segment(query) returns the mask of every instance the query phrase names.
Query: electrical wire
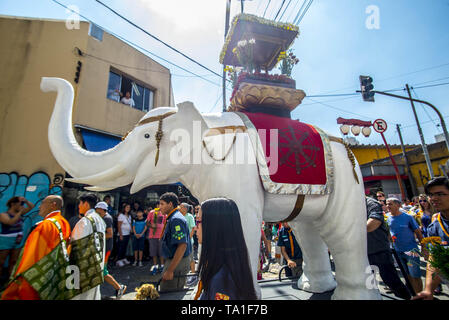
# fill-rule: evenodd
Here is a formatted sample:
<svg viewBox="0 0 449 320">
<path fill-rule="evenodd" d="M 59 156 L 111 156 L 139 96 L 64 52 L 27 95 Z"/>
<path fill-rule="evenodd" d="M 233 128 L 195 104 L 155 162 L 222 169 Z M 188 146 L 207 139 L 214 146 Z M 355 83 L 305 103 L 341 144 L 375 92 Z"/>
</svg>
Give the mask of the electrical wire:
<svg viewBox="0 0 449 320">
<path fill-rule="evenodd" d="M 131 69 L 148 72 L 162 73 L 167 74 L 167 72 L 165 71 L 156 70 L 152 69 L 136 67 L 122 64 L 115 62 L 99 57 L 83 52 L 77 47 L 74 47 L 82 53 L 82 56 L 85 56 L 93 58 L 109 64 Z M 193 75 L 183 75 L 171 73 L 171 76 L 186 77 L 197 77 L 199 76 Z M 212 74 L 208 74 L 206 75 L 199 75 L 202 77 L 213 76 Z"/>
<path fill-rule="evenodd" d="M 217 105 L 218 101 L 222 98 L 223 94 L 224 93 L 220 93 L 214 105 L 208 112 L 209 113 L 213 112 L 211 111 L 214 110 Z"/>
<path fill-rule="evenodd" d="M 303 0 L 303 2 L 300 8 L 297 13 L 296 17 L 293 19 L 293 22 L 297 20 L 297 19 L 300 15 L 302 11 L 302 10 L 306 4 L 306 1 L 308 0 Z"/>
<path fill-rule="evenodd" d="M 117 38 L 135 47 L 140 49 L 145 52 L 155 57 L 176 67 L 201 79 L 212 84 L 216 86 L 223 86 L 220 84 L 218 84 L 209 80 L 176 64 L 153 53 L 146 49 L 113 32 L 106 29 L 103 29 L 107 32 Z M 89 19 L 84 16 L 61 3 L 56 0 L 52 0 L 52 1 L 70 11 L 79 15 L 79 16 L 92 23 L 95 23 L 90 19 Z"/>
<path fill-rule="evenodd" d="M 281 10 L 284 5 L 286 0 L 282 0 L 281 6 L 280 7 L 278 11 L 273 20 L 277 20 L 276 19 L 278 16 Z"/>
<path fill-rule="evenodd" d="M 307 6 L 304 10 L 304 11 L 301 16 L 294 24 L 298 26 L 299 24 L 302 20 L 305 15 L 309 9 L 313 2 L 313 0 L 309 0 L 311 1 L 307 4 Z"/>
<path fill-rule="evenodd" d="M 292 0 L 289 0 L 289 1 L 280 17 L 278 21 L 282 21 L 281 20 L 285 13 L 287 9 L 290 5 Z"/>
<path fill-rule="evenodd" d="M 295 11 L 296 8 L 299 3 L 300 0 L 297 0 L 292 10 L 291 9 L 291 13 L 289 15 L 286 19 L 286 21 L 290 21 L 292 19 L 289 19 L 293 16 L 291 15 L 294 15 Z M 304 1 L 306 0 L 302 0 Z"/>
<path fill-rule="evenodd" d="M 377 119 L 363 115 L 349 111 L 330 105 L 326 103 L 321 102 L 313 99 L 309 99 L 316 102 L 317 103 L 332 109 L 336 110 L 350 114 L 356 115 L 356 116 L 371 120 L 373 121 Z"/>
<path fill-rule="evenodd" d="M 437 130 L 441 131 L 441 128 L 439 127 L 438 123 L 433 122 L 433 121 L 429 113 L 428 112 L 426 107 L 421 103 L 420 104 L 421 106 L 424 111 L 428 117 L 433 123 L 436 126 Z M 416 92 L 412 86 L 411 89 L 419 101 L 420 100 L 421 100 L 418 96 Z"/>
<path fill-rule="evenodd" d="M 161 43 L 177 53 L 181 55 L 196 64 L 214 74 L 221 78 L 223 76 L 200 63 L 185 54 L 179 50 L 173 47 L 157 37 L 153 35 L 146 30 L 141 27 L 128 19 L 116 11 L 99 0 L 94 0 L 112 12 L 116 15 L 130 24 L 136 28 L 140 30 L 157 41 Z"/>
<path fill-rule="evenodd" d="M 264 19 L 265 17 L 265 15 L 271 1 L 272 0 L 269 0 L 265 9 L 263 16 Z"/>
<path fill-rule="evenodd" d="M 434 121 L 440 120 L 438 119 L 430 119 L 432 120 L 428 120 L 426 121 L 420 122 L 421 125 L 433 122 Z M 411 125 L 401 126 L 401 128 L 403 128 L 417 127 L 417 124 L 409 124 Z M 447 119 L 449 118 L 449 116 L 446 116 L 442 118 Z"/>
</svg>

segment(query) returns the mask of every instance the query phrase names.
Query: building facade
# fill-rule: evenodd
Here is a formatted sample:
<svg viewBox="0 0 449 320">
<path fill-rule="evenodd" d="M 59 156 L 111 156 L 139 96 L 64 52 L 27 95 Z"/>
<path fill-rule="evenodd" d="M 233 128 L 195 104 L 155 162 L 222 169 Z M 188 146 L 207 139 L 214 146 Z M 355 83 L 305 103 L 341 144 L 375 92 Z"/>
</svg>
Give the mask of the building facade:
<svg viewBox="0 0 449 320">
<path fill-rule="evenodd" d="M 424 193 L 424 186 L 431 178 L 424 156 L 421 145 L 413 146 L 408 145 L 406 148 L 406 154 L 408 161 L 410 171 L 408 171 L 404 155 L 400 152 L 393 152 L 398 149 L 392 146 L 392 153 L 400 174 L 408 199 L 412 199 L 412 197 Z M 365 154 L 360 165 L 365 186 L 365 193 L 374 195 L 377 190 L 382 190 L 387 195 L 395 196 L 401 199 L 401 192 L 396 177 L 393 165 L 389 156 L 382 158 L 376 158 L 368 162 L 365 161 L 370 158 Z M 434 172 L 434 176 L 447 176 L 449 173 L 449 155 L 445 141 L 442 141 L 427 145 L 432 166 Z M 369 145 L 363 147 L 369 150 Z"/>
<path fill-rule="evenodd" d="M 56 93 L 45 93 L 40 90 L 41 77 L 57 77 L 65 79 L 72 84 L 75 94 L 73 109 L 73 125 L 76 138 L 80 145 L 90 151 L 101 151 L 115 146 L 150 109 L 162 106 L 174 106 L 170 70 L 156 62 L 133 47 L 87 22 L 80 22 L 79 29 L 68 29 L 64 21 L 0 16 L 0 34 L 4 44 L 0 50 L 0 65 L 3 75 L 0 79 L 0 210 L 4 212 L 6 201 L 13 195 L 24 196 L 36 203 L 49 193 L 64 194 L 72 211 L 74 206 L 70 199 L 76 198 L 83 189 L 78 185 L 65 183 L 66 172 L 58 164 L 51 153 L 48 141 L 48 125 L 55 103 Z M 135 104 L 130 105 L 119 102 L 128 91 Z M 116 197 L 120 192 L 115 190 L 113 196 Z"/>
</svg>

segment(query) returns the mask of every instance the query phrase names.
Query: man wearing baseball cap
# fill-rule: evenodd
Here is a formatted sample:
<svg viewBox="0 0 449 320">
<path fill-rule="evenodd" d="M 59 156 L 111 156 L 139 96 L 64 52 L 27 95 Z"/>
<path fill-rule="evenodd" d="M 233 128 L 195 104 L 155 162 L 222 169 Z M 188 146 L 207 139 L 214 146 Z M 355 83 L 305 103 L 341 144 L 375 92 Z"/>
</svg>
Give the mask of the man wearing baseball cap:
<svg viewBox="0 0 449 320">
<path fill-rule="evenodd" d="M 99 214 L 104 221 L 106 225 L 106 231 L 105 235 L 106 239 L 106 250 L 104 266 L 104 280 L 111 285 L 116 289 L 116 298 L 120 299 L 125 292 L 127 287 L 126 285 L 121 285 L 115 280 L 113 276 L 109 274 L 107 267 L 108 259 L 112 250 L 113 246 L 113 218 L 108 213 L 108 207 L 107 203 L 102 201 L 97 203 L 95 207 L 96 212 Z"/>
</svg>

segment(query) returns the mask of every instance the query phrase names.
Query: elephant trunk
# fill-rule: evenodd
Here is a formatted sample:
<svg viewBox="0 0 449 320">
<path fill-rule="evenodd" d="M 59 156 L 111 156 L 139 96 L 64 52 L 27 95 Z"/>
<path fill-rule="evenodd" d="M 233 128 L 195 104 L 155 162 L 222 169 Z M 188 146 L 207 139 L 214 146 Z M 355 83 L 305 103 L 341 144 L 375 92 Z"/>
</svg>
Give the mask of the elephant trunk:
<svg viewBox="0 0 449 320">
<path fill-rule="evenodd" d="M 58 163 L 62 167 L 73 177 L 72 181 L 81 183 L 94 184 L 98 181 L 103 181 L 112 180 L 124 174 L 124 170 L 118 162 L 125 150 L 124 142 L 115 147 L 106 151 L 100 152 L 90 152 L 80 147 L 75 138 L 72 127 L 72 109 L 74 94 L 72 85 L 66 80 L 59 78 L 50 78 L 42 77 L 40 88 L 44 92 L 48 92 L 57 91 L 57 96 L 55 106 L 50 121 L 48 131 L 49 146 Z"/>
</svg>

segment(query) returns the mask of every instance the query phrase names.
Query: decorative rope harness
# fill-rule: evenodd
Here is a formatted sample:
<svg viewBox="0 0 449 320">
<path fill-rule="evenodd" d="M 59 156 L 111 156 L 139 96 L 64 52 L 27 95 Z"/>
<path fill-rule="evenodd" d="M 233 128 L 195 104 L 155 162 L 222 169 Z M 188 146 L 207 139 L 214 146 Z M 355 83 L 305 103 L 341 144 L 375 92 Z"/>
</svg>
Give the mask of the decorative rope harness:
<svg viewBox="0 0 449 320">
<path fill-rule="evenodd" d="M 353 174 L 355 179 L 358 184 L 360 184 L 357 174 L 355 170 L 356 163 L 355 161 L 355 157 L 353 153 L 348 144 L 345 143 L 343 139 L 332 136 L 329 136 L 329 140 L 335 142 L 340 143 L 344 145 L 347 152 L 348 157 L 351 162 L 353 169 Z"/>
</svg>

